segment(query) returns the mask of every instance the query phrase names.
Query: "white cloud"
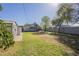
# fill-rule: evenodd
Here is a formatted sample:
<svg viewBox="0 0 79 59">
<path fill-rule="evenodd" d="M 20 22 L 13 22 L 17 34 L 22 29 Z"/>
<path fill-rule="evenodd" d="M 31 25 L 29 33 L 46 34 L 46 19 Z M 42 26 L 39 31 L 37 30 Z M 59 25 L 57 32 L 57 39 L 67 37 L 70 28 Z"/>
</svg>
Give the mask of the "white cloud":
<svg viewBox="0 0 79 59">
<path fill-rule="evenodd" d="M 50 6 L 52 6 L 56 7 L 60 4 L 58 3 L 50 3 Z"/>
</svg>

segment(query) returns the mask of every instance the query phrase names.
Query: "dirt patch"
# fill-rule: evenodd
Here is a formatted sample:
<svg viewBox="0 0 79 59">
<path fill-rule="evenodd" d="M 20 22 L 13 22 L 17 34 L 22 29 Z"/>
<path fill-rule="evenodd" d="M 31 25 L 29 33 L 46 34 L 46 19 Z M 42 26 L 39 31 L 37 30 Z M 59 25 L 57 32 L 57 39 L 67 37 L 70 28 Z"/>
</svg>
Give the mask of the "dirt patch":
<svg viewBox="0 0 79 59">
<path fill-rule="evenodd" d="M 58 46 L 60 46 L 64 48 L 62 49 L 66 52 L 67 52 L 68 55 L 79 55 L 77 54 L 76 54 L 74 50 L 66 45 L 59 42 L 58 39 L 60 40 L 58 36 L 45 34 L 41 34 L 43 35 L 34 35 L 34 36 L 38 37 L 43 40 L 47 42 L 49 42 Z"/>
</svg>

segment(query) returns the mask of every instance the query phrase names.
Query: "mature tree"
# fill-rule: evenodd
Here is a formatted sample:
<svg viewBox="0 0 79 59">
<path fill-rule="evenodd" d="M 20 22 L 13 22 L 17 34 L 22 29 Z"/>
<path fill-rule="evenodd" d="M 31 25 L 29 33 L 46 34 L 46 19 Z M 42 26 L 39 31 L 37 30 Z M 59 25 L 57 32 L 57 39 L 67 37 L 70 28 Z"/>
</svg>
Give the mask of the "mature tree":
<svg viewBox="0 0 79 59">
<path fill-rule="evenodd" d="M 42 26 L 42 29 L 45 31 L 47 31 L 49 24 L 49 17 L 48 16 L 44 16 L 42 19 L 42 24 L 41 22 Z"/>
<path fill-rule="evenodd" d="M 64 20 L 64 22 L 68 24 L 69 22 L 73 24 L 78 23 L 79 21 L 79 3 L 71 3 L 73 4 L 66 3 L 62 3 L 64 4 L 60 4 L 59 7 L 58 11 L 57 12 L 57 16 L 61 17 L 62 20 Z"/>
<path fill-rule="evenodd" d="M 79 22 L 79 3 L 74 3 L 73 6 L 73 10 L 74 8 L 72 15 L 72 24 L 74 24 L 78 22 Z"/>
<path fill-rule="evenodd" d="M 52 21 L 52 25 L 58 26 L 59 28 L 58 27 L 58 32 L 60 32 L 61 25 L 64 23 L 69 24 L 67 23 L 71 22 L 72 18 L 72 15 L 71 14 L 74 9 L 72 8 L 72 4 L 64 3 L 63 3 L 59 5 L 59 8 L 57 12 L 57 17 L 59 17 L 53 20 Z"/>
<path fill-rule="evenodd" d="M 58 17 L 60 17 L 63 21 L 64 22 L 68 24 L 68 21 L 69 23 L 72 19 L 72 15 L 71 14 L 74 9 L 72 7 L 73 4 L 65 3 L 63 3 L 59 5 L 59 8 L 57 12 Z"/>
<path fill-rule="evenodd" d="M 61 18 L 57 18 L 52 20 L 52 25 L 53 25 L 57 26 L 55 27 L 58 28 L 58 32 L 60 32 L 61 24 L 62 26 L 63 20 Z"/>
</svg>

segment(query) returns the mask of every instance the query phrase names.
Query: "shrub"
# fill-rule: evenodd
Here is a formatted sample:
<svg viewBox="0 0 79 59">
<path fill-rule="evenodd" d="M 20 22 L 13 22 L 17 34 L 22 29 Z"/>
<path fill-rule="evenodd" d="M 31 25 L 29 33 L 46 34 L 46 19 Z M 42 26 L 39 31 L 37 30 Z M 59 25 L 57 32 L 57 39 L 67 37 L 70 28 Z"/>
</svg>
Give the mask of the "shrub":
<svg viewBox="0 0 79 59">
<path fill-rule="evenodd" d="M 0 30 L 0 47 L 4 49 L 4 50 L 14 43 L 13 39 L 13 35 L 9 30 L 8 32 L 7 28 L 6 24 L 2 23 L 4 22 L 0 22 L 0 27 L 1 25 Z"/>
</svg>

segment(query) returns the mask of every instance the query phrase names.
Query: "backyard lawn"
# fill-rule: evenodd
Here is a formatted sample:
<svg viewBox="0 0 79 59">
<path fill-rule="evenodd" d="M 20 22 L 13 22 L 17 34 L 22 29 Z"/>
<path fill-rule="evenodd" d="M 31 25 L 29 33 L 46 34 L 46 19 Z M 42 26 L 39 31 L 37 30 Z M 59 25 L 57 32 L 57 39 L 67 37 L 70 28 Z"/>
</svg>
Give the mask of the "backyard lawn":
<svg viewBox="0 0 79 59">
<path fill-rule="evenodd" d="M 15 44 L 9 48 L 5 50 L 5 51 L 0 49 L 0 55 L 6 55 L 19 56 L 56 56 L 69 55 L 74 55 L 75 53 L 71 48 L 61 43 L 56 40 L 58 37 L 56 36 L 45 34 L 36 34 L 32 32 L 24 32 L 23 35 L 23 40 L 18 42 L 15 42 Z"/>
</svg>

